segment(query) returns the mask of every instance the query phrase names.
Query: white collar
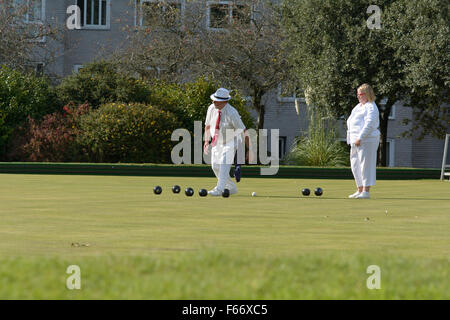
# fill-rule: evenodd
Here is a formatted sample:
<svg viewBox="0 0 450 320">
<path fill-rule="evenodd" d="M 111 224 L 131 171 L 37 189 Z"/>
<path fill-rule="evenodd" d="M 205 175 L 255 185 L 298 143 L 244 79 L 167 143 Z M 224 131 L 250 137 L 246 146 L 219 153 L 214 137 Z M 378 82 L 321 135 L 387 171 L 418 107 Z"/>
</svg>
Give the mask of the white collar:
<svg viewBox="0 0 450 320">
<path fill-rule="evenodd" d="M 228 108 L 229 104 L 227 103 L 223 108 L 219 110 L 220 109 L 215 108 L 215 105 L 214 108 L 216 111 L 221 111 L 222 113 L 225 109 L 225 112 Z"/>
</svg>

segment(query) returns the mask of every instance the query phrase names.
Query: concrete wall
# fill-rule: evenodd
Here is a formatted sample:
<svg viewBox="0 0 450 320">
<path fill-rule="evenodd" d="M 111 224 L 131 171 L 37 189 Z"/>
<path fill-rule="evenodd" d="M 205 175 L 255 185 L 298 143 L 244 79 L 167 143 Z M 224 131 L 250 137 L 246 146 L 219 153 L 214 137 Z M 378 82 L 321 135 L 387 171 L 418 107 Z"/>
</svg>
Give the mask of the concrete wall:
<svg viewBox="0 0 450 320">
<path fill-rule="evenodd" d="M 300 102 L 299 115 L 297 114 L 294 100 L 290 101 L 280 101 L 276 89 L 264 96 L 263 101 L 266 107 L 265 120 L 265 129 L 279 129 L 279 137 L 286 137 L 285 150 L 287 153 L 295 140 L 295 138 L 301 136 L 301 131 L 307 129 L 306 112 L 306 105 L 304 102 Z"/>
<path fill-rule="evenodd" d="M 69 6 L 76 4 L 76 0 L 42 0 L 46 2 L 46 21 L 61 27 L 64 35 L 61 43 L 53 44 L 62 47 L 62 53 L 53 64 L 46 66 L 47 71 L 57 74 L 61 78 L 72 74 L 75 65 L 82 65 L 98 58 L 107 58 L 117 48 L 124 43 L 128 34 L 127 27 L 133 27 L 135 24 L 135 0 L 110 0 L 110 17 L 109 22 L 111 26 L 107 29 L 89 29 L 84 27 L 79 30 L 68 30 L 66 26 L 66 19 L 70 16 L 65 12 Z M 52 41 L 48 41 L 49 46 Z"/>
<path fill-rule="evenodd" d="M 106 58 L 125 41 L 128 32 L 123 29 L 129 26 L 134 26 L 134 3 L 128 0 L 122 1 L 112 0 L 110 7 L 110 28 L 104 30 L 84 28 L 80 30 L 72 30 L 67 32 L 67 40 L 65 44 L 65 48 L 66 52 L 64 62 L 64 75 L 68 75 L 72 73 L 75 64 L 85 64 L 95 59 L 102 58 Z M 71 4 L 76 1 L 67 0 L 67 5 Z"/>
<path fill-rule="evenodd" d="M 399 167 L 411 167 L 412 163 L 411 150 L 413 141 L 409 138 L 401 138 L 400 136 L 404 131 L 408 130 L 411 126 L 410 124 L 406 126 L 402 124 L 403 119 L 407 118 L 411 118 L 412 113 L 410 108 L 404 107 L 402 103 L 396 103 L 394 106 L 393 119 L 389 119 L 387 136 L 389 140 L 393 143 L 394 155 L 394 166 Z"/>
</svg>

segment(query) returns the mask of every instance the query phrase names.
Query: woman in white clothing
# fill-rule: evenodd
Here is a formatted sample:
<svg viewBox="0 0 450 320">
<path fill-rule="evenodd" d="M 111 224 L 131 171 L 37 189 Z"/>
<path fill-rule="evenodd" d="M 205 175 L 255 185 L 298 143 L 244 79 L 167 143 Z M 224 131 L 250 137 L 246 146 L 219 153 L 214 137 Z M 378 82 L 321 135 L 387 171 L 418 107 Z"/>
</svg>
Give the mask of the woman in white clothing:
<svg viewBox="0 0 450 320">
<path fill-rule="evenodd" d="M 350 158 L 352 172 L 358 189 L 355 193 L 349 196 L 349 198 L 367 199 L 370 198 L 370 187 L 376 185 L 376 174 L 377 152 L 380 134 L 379 128 L 379 113 L 377 105 L 375 103 L 375 93 L 369 84 L 363 84 L 358 88 L 357 93 L 359 104 L 354 107 L 350 116 L 347 121 L 347 143 L 351 145 Z"/>
</svg>

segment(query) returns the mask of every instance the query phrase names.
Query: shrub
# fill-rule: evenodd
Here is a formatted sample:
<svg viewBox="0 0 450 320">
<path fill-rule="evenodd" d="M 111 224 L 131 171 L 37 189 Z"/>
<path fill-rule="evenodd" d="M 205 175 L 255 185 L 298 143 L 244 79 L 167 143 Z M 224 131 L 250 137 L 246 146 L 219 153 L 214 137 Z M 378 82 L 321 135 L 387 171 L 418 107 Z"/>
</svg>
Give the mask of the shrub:
<svg viewBox="0 0 450 320">
<path fill-rule="evenodd" d="M 44 115 L 52 112 L 56 110 L 56 95 L 48 79 L 41 77 L 36 77 L 30 74 L 24 74 L 3 66 L 0 69 L 0 158 L 4 158 L 6 154 L 8 145 L 14 130 L 25 123 L 28 116 L 38 120 Z"/>
<path fill-rule="evenodd" d="M 336 128 L 333 120 L 324 116 L 323 112 L 309 108 L 309 121 L 307 134 L 295 140 L 291 149 L 286 157 L 284 162 L 291 165 L 314 166 L 344 166 L 349 165 L 349 155 L 346 149 L 337 139 Z"/>
<path fill-rule="evenodd" d="M 206 117 L 207 109 L 212 102 L 210 96 L 220 87 L 217 82 L 205 80 L 204 78 L 198 78 L 195 81 L 183 84 L 169 84 L 162 82 L 155 82 L 150 89 L 152 93 L 150 98 L 152 105 L 160 106 L 163 110 L 168 110 L 175 114 L 180 120 L 182 126 L 192 132 L 194 128 L 194 121 L 202 121 L 203 124 Z M 254 122 L 249 112 L 246 107 L 246 101 L 237 93 L 232 91 L 230 95 L 234 98 L 230 100 L 230 104 L 237 109 L 243 121 L 247 128 L 254 127 Z"/>
<path fill-rule="evenodd" d="M 52 161 L 56 162 L 73 161 L 80 161 L 84 158 L 76 144 L 76 138 L 79 134 L 79 124 L 80 116 L 89 112 L 89 107 L 86 103 L 82 105 L 78 107 L 68 105 L 63 107 L 63 113 L 59 112 L 55 112 L 51 114 L 45 115 L 41 121 L 36 120 L 29 117 L 26 125 L 17 129 L 12 144 L 11 150 L 8 154 L 8 160 L 33 161 Z"/>
<path fill-rule="evenodd" d="M 62 106 L 72 101 L 75 104 L 81 104 L 88 102 L 93 109 L 97 108 L 102 104 L 112 102 L 140 102 L 144 103 L 149 101 L 150 90 L 147 84 L 128 75 L 118 72 L 117 63 L 103 60 L 93 62 L 80 69 L 78 73 L 65 78 L 57 88 L 58 97 Z"/>
<path fill-rule="evenodd" d="M 82 116 L 80 123 L 80 134 L 77 141 L 83 148 L 88 157 L 88 161 L 95 162 L 152 162 L 156 163 L 169 162 L 172 143 L 170 139 L 173 130 L 179 127 L 179 123 L 173 113 L 148 105 L 136 103 L 109 103 Z"/>
</svg>

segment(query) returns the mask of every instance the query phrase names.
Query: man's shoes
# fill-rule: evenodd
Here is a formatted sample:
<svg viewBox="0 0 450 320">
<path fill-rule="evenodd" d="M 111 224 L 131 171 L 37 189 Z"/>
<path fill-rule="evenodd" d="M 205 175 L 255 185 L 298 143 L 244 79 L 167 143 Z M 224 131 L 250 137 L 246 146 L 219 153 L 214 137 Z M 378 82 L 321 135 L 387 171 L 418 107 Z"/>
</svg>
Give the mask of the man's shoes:
<svg viewBox="0 0 450 320">
<path fill-rule="evenodd" d="M 370 196 L 369 192 L 367 192 L 363 191 L 363 192 L 356 196 L 355 198 L 360 199 L 369 199 L 370 197 Z"/>
<path fill-rule="evenodd" d="M 208 195 L 213 196 L 222 196 L 222 192 L 220 191 L 216 188 L 212 189 L 213 190 L 208 191 Z M 229 195 L 232 195 L 237 193 L 238 192 L 237 188 L 225 188 L 229 190 Z"/>
<path fill-rule="evenodd" d="M 213 196 L 221 196 L 222 194 L 222 192 L 221 192 L 215 188 L 213 189 L 209 191 L 208 190 L 208 195 Z"/>
<path fill-rule="evenodd" d="M 229 189 L 230 195 L 236 194 L 238 192 L 237 188 L 231 188 Z"/>
<path fill-rule="evenodd" d="M 361 192 L 357 191 L 353 194 L 348 196 L 348 198 L 355 198 L 361 194 L 359 193 Z"/>
<path fill-rule="evenodd" d="M 237 183 L 238 182 L 239 182 L 241 178 L 241 166 L 240 164 L 236 164 L 235 167 L 234 171 L 234 175 Z"/>
</svg>

